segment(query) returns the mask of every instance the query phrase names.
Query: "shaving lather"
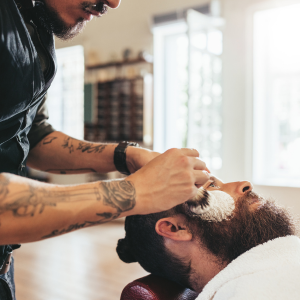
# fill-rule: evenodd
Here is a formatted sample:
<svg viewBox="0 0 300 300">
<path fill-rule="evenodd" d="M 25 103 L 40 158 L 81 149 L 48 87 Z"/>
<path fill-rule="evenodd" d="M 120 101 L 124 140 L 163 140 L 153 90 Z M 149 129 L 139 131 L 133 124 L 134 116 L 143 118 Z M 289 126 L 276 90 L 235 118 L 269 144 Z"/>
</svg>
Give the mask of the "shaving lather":
<svg viewBox="0 0 300 300">
<path fill-rule="evenodd" d="M 199 216 L 203 220 L 211 222 L 220 222 L 224 220 L 228 220 L 233 214 L 235 207 L 235 202 L 233 198 L 229 194 L 224 192 L 220 190 L 216 190 L 208 191 L 207 188 L 214 182 L 210 180 L 200 188 L 199 188 L 195 197 L 187 201 L 186 204 L 192 216 Z"/>
</svg>

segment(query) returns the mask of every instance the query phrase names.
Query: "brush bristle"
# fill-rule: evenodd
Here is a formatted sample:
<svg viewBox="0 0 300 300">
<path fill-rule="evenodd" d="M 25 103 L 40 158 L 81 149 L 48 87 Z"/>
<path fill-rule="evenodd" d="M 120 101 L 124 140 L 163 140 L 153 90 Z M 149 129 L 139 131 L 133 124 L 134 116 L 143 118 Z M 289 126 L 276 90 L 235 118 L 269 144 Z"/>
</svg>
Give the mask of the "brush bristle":
<svg viewBox="0 0 300 300">
<path fill-rule="evenodd" d="M 206 189 L 200 188 L 198 191 L 196 196 L 192 199 L 187 202 L 188 205 L 190 209 L 199 207 L 200 205 L 201 209 L 203 209 L 209 205 L 209 201 L 210 195 Z"/>
</svg>

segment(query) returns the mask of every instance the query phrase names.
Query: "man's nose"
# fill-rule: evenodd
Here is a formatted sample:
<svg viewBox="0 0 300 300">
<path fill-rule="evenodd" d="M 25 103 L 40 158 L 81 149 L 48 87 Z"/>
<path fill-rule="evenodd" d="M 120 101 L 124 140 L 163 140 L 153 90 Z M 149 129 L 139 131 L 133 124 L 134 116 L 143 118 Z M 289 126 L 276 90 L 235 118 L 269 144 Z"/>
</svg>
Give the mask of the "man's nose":
<svg viewBox="0 0 300 300">
<path fill-rule="evenodd" d="M 114 9 L 115 8 L 116 8 L 120 5 L 121 1 L 122 0 L 107 0 L 106 3 L 109 7 Z"/>
<path fill-rule="evenodd" d="M 239 183 L 238 181 L 236 192 L 241 195 L 243 195 L 248 192 L 252 191 L 253 187 L 251 183 L 248 181 L 240 181 Z"/>
</svg>

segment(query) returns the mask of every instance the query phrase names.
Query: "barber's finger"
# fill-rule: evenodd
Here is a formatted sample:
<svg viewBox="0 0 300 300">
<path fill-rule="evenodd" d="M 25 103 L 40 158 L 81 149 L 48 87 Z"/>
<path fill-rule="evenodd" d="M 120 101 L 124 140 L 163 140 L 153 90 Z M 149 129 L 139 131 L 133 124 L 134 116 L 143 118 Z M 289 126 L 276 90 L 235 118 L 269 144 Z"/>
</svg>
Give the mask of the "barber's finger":
<svg viewBox="0 0 300 300">
<path fill-rule="evenodd" d="M 198 185 L 202 186 L 204 184 L 209 180 L 210 176 L 208 172 L 206 171 L 194 170 L 195 181 L 195 185 L 200 186 Z"/>
<path fill-rule="evenodd" d="M 206 167 L 205 170 L 209 173 L 211 173 L 209 169 Z"/>
<path fill-rule="evenodd" d="M 206 183 L 202 185 L 196 184 L 197 189 L 199 189 L 201 187 L 205 188 L 206 190 L 207 186 L 208 188 L 210 184 L 214 182 L 210 179 L 206 182 Z"/>
<path fill-rule="evenodd" d="M 187 156 L 194 157 L 199 157 L 199 153 L 196 149 L 188 148 L 182 148 L 180 149 L 182 153 L 182 154 Z"/>
<path fill-rule="evenodd" d="M 191 159 L 193 163 L 193 168 L 196 170 L 204 170 L 208 172 L 206 165 L 206 163 L 200 159 L 198 158 L 191 158 Z"/>
</svg>

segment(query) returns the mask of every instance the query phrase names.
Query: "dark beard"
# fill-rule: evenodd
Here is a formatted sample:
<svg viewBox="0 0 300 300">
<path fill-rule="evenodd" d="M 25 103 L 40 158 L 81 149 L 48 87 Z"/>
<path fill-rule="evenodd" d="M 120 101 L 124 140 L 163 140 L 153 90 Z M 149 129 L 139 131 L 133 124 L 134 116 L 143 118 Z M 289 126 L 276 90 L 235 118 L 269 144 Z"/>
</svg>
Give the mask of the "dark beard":
<svg viewBox="0 0 300 300">
<path fill-rule="evenodd" d="M 43 1 L 37 1 L 33 10 L 33 21 L 36 21 L 43 27 L 51 34 L 53 34 L 59 38 L 63 40 L 68 40 L 73 38 L 81 32 L 85 26 L 87 21 L 82 18 L 77 20 L 76 25 L 72 26 L 67 25 L 61 18 L 58 12 L 54 10 L 54 9 L 50 7 Z M 103 15 L 107 12 L 108 8 L 106 5 L 101 2 L 93 9 L 99 12 Z M 82 8 L 87 8 L 90 2 L 82 2 Z"/>
<path fill-rule="evenodd" d="M 293 220 L 286 209 L 280 207 L 269 200 L 262 200 L 259 208 L 252 211 L 249 202 L 254 198 L 259 197 L 252 192 L 238 200 L 234 215 L 231 220 L 223 221 L 219 223 L 200 220 L 196 221 L 194 217 L 191 223 L 196 236 L 201 239 L 201 243 L 223 263 L 228 263 L 235 259 L 242 254 L 254 247 L 276 238 L 295 234 L 295 228 Z"/>
</svg>

